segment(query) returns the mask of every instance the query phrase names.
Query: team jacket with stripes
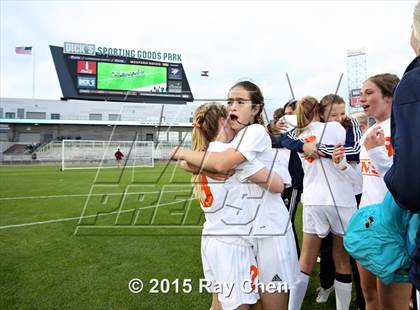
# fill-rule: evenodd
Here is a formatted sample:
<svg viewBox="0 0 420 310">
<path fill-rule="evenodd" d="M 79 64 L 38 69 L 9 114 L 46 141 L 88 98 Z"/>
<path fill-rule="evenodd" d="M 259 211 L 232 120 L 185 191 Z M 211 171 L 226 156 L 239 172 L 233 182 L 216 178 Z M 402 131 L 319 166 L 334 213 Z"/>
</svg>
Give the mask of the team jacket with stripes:
<svg viewBox="0 0 420 310">
<path fill-rule="evenodd" d="M 350 207 L 356 206 L 356 202 L 350 178 L 335 167 L 332 160 L 320 157 L 316 159 L 310 157 L 308 158 L 301 158 L 304 173 L 302 201 L 305 206 L 327 206 Z M 310 123 L 298 137 L 305 141 L 321 141 L 321 139 L 327 143 L 332 144 L 343 144 L 345 140 L 346 131 L 340 123 L 334 121 L 326 123 L 316 122 Z"/>
<path fill-rule="evenodd" d="M 345 144 L 344 144 L 346 156 L 347 161 L 352 161 L 359 162 L 360 146 L 360 140 L 362 136 L 359 123 L 356 119 L 350 118 L 353 127 L 346 129 L 346 135 Z M 289 134 L 281 136 L 281 145 L 291 150 L 296 151 L 302 153 L 303 149 L 304 141 L 298 138 L 295 134 L 295 128 L 288 133 Z M 333 145 L 323 144 L 322 140 L 318 150 L 322 151 L 325 154 L 327 158 L 332 158 L 333 150 L 335 146 Z"/>
</svg>

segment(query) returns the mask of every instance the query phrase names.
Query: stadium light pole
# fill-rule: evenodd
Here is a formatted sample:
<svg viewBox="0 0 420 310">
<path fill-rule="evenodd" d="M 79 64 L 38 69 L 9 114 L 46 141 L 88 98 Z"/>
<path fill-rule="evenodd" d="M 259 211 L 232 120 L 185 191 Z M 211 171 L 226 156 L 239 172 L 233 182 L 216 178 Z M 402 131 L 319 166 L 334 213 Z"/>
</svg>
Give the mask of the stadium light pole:
<svg viewBox="0 0 420 310">
<path fill-rule="evenodd" d="M 292 98 L 294 101 L 295 97 L 291 83 L 289 77 L 288 73 L 286 73 L 286 77 L 288 82 L 289 88 L 291 92 Z"/>
</svg>

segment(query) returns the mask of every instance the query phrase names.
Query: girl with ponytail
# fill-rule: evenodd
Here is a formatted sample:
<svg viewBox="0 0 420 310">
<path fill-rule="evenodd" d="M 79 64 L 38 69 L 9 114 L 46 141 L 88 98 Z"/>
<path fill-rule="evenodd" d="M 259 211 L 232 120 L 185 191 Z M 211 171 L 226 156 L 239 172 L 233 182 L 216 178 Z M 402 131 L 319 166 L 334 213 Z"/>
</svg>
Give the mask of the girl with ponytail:
<svg viewBox="0 0 420 310">
<path fill-rule="evenodd" d="M 211 173 L 204 171 L 196 166 L 183 163 L 185 169 L 193 173 L 192 181 L 194 185 L 194 192 L 199 201 L 205 216 L 205 222 L 203 226 L 201 253 L 205 278 L 213 283 L 224 283 L 232 286 L 232 292 L 213 293 L 212 309 L 231 309 L 246 308 L 251 304 L 255 304 L 259 298 L 258 290 L 254 290 L 250 293 L 246 293 L 243 288 L 243 282 L 253 285 L 258 273 L 258 269 L 255 259 L 252 240 L 249 236 L 252 226 L 252 221 L 256 212 L 252 200 L 247 199 L 247 184 L 241 183 L 248 179 L 263 186 L 272 191 L 280 193 L 283 189 L 283 180 L 274 173 L 272 173 L 261 163 L 255 161 L 251 163 L 245 162 L 237 166 L 235 175 L 224 181 L 213 178 Z M 234 133 L 227 123 L 227 110 L 223 105 L 213 102 L 202 104 L 195 112 L 193 120 L 192 147 L 194 151 L 222 152 L 230 146 L 227 142 L 233 138 Z"/>
<path fill-rule="evenodd" d="M 237 172 L 239 166 L 251 163 L 259 162 L 271 171 L 270 175 L 280 175 L 286 184 L 290 184 L 290 176 L 288 172 L 288 156 L 283 156 L 280 150 L 273 150 L 271 146 L 271 140 L 263 124 L 262 113 L 264 105 L 264 98 L 258 86 L 248 81 L 243 81 L 236 84 L 230 89 L 227 102 L 228 123 L 236 135 L 224 151 L 214 152 L 209 148 L 207 152 L 182 149 L 173 149 L 173 159 L 184 160 L 191 165 L 210 171 L 219 173 L 228 171 L 234 168 Z M 268 191 L 259 184 L 252 180 L 248 185 L 243 201 L 250 210 L 255 210 L 255 216 L 251 222 L 252 228 L 251 235 L 257 250 L 256 256 L 258 266 L 262 305 L 264 309 L 287 309 L 288 289 L 293 290 L 295 277 L 299 273 L 296 247 L 293 233 L 289 220 L 289 215 L 280 194 Z M 277 289 L 268 291 L 261 288 L 269 285 Z M 271 180 L 267 179 L 263 182 L 270 184 Z"/>
</svg>

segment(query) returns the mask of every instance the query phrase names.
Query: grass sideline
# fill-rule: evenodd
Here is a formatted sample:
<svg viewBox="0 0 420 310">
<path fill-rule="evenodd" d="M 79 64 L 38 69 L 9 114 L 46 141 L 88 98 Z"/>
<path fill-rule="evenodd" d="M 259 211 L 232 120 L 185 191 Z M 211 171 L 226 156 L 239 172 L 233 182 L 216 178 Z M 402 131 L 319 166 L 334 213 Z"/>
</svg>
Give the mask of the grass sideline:
<svg viewBox="0 0 420 310">
<path fill-rule="evenodd" d="M 122 177 L 119 169 L 105 169 L 96 176 L 97 184 L 92 188 L 96 170 L 72 170 L 60 172 L 58 166 L 0 167 L 0 291 L 0 309 L 38 308 L 93 309 L 113 308 L 124 309 L 210 309 L 210 294 L 198 292 L 198 279 L 203 278 L 200 254 L 200 229 L 192 228 L 173 230 L 158 227 L 167 224 L 176 225 L 182 220 L 185 225 L 196 226 L 203 222 L 203 217 L 196 201 L 192 202 L 187 217 L 184 212 L 189 205 L 185 202 L 175 203 L 187 197 L 184 193 L 157 196 L 137 194 L 122 196 L 121 192 L 129 184 L 133 184 L 127 192 L 156 191 L 161 189 L 186 190 L 189 186 L 189 174 L 179 170 L 172 164 L 165 169 L 165 165 L 126 171 Z M 176 293 L 173 285 L 167 294 L 160 293 L 156 294 L 146 293 L 151 289 L 150 278 L 175 280 L 192 279 L 192 293 Z M 320 305 L 315 302 L 318 284 L 318 263 L 311 278 L 303 309 L 335 309 L 334 293 L 328 303 Z M 100 210 L 107 212 L 118 209 L 121 199 L 127 199 L 122 206 L 124 212 L 106 216 L 82 219 L 81 223 L 86 231 L 74 234 L 83 209 L 86 215 L 93 215 Z M 144 291 L 138 294 L 129 293 L 128 283 L 131 278 L 141 278 L 144 283 Z M 158 228 L 140 230 L 128 228 L 135 218 L 137 224 L 148 224 L 152 218 Z M 169 204 L 158 209 L 151 207 L 138 212 L 130 211 L 138 204 L 149 205 L 157 202 Z M 9 225 L 47 221 L 56 219 L 70 219 L 62 221 L 19 227 L 3 227 Z M 299 208 L 296 220 L 298 234 L 301 239 L 301 208 Z M 88 225 L 105 227 L 100 229 L 90 229 Z M 122 229 L 115 229 L 111 226 L 117 222 Z M 4 199 L 8 197 L 22 197 L 22 199 Z M 115 193 L 104 198 L 103 193 Z M 87 200 L 88 192 L 95 194 Z M 355 304 L 353 293 L 352 309 Z"/>
</svg>

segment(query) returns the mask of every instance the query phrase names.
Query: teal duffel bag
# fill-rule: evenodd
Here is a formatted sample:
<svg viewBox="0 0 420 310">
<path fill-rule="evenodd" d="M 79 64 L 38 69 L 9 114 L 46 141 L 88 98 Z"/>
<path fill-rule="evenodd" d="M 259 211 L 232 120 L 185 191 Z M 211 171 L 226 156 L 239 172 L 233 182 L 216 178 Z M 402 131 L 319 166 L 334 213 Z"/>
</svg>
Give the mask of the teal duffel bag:
<svg viewBox="0 0 420 310">
<path fill-rule="evenodd" d="M 411 255 L 415 248 L 415 240 L 417 231 L 420 221 L 420 215 L 402 209 L 398 207 L 389 191 L 385 197 L 382 203 L 368 206 L 358 210 L 353 215 L 347 227 L 344 237 L 344 246 L 347 251 L 358 263 L 378 277 L 386 285 L 395 282 L 408 282 L 408 274 L 411 264 Z"/>
</svg>

